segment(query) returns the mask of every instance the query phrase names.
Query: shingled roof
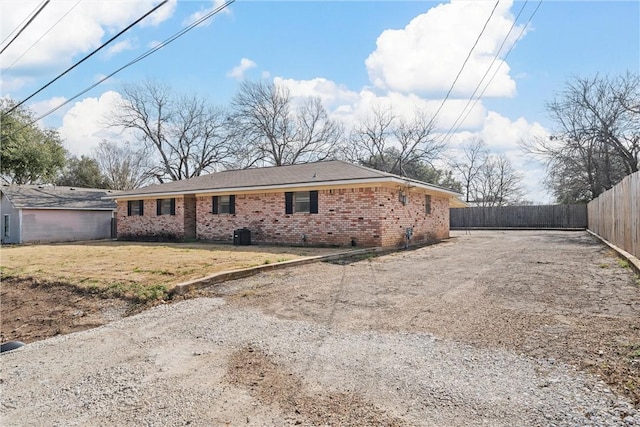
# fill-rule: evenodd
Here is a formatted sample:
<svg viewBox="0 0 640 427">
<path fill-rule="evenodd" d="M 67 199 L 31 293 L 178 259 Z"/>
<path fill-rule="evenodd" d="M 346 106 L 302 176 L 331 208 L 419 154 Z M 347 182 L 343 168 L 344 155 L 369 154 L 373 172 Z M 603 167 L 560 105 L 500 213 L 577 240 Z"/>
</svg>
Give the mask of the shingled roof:
<svg viewBox="0 0 640 427">
<path fill-rule="evenodd" d="M 114 194 L 111 190 L 79 188 L 56 186 L 18 185 L 1 185 L 0 190 L 9 200 L 15 208 L 32 209 L 62 209 L 85 210 L 114 210 L 117 204 L 112 200 L 104 199 L 105 196 L 109 196 Z"/>
<path fill-rule="evenodd" d="M 358 183 L 386 182 L 409 183 L 419 186 L 437 193 L 445 194 L 450 197 L 460 196 L 453 191 L 419 181 L 412 180 L 407 178 L 342 161 L 325 161 L 320 162 L 283 166 L 223 171 L 188 179 L 161 184 L 152 185 L 138 189 L 120 192 L 107 197 L 117 199 L 158 195 L 191 194 L 202 192 L 229 191 L 239 191 L 253 189 L 272 189 L 290 187 L 302 187 Z"/>
</svg>

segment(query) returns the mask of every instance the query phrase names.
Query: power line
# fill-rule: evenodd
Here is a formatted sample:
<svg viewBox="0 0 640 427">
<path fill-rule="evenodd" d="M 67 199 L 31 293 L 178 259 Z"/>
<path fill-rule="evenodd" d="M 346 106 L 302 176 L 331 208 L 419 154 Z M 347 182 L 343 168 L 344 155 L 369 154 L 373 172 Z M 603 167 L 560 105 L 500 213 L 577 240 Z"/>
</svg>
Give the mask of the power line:
<svg viewBox="0 0 640 427">
<path fill-rule="evenodd" d="M 467 56 L 456 76 L 445 97 L 436 111 L 436 112 L 430 121 L 433 123 L 443 107 L 445 103 L 448 99 L 453 89 L 469 59 L 472 53 L 484 32 L 494 13 L 500 1 L 498 0 L 495 4 L 480 33 L 476 39 Z"/>
<path fill-rule="evenodd" d="M 503 63 L 505 63 L 509 55 L 515 46 L 515 42 L 509 49 L 504 57 L 504 61 L 500 63 L 489 80 L 486 84 L 478 97 L 473 102 L 471 109 L 468 110 L 465 116 L 453 132 L 447 134 L 449 138 L 455 133 L 466 119 L 470 113 L 477 102 L 481 99 L 485 92 L 488 87 L 496 76 Z M 535 9 L 530 16 L 520 32 L 518 36 L 517 40 L 520 40 L 524 32 L 539 9 L 542 3 L 542 0 L 540 0 L 537 5 Z"/>
<path fill-rule="evenodd" d="M 5 72 L 10 70 L 13 66 L 41 40 L 56 26 L 72 11 L 80 4 L 82 0 L 78 0 L 72 8 L 70 9 L 57 21 L 43 34 L 26 50 L 11 64 L 5 69 Z"/>
<path fill-rule="evenodd" d="M 17 38 L 33 21 L 48 4 L 51 0 L 46 0 L 40 7 L 36 12 L 17 33 L 6 45 L 1 51 L 0 49 L 0 54 L 2 54 Z"/>
<path fill-rule="evenodd" d="M 235 2 L 235 0 L 228 0 L 228 1 L 214 9 L 185 28 L 167 39 L 153 48 L 104 77 L 95 83 L 59 105 L 53 108 L 41 116 L 32 121 L 29 125 L 33 124 L 51 114 L 61 108 L 65 105 L 76 99 L 128 67 L 140 61 L 160 49 L 174 41 L 189 31 Z"/>
<path fill-rule="evenodd" d="M 0 45 L 4 44 L 16 31 L 23 26 L 33 13 L 35 13 L 39 6 L 37 6 L 32 12 L 25 17 L 21 23 L 8 34 L 2 42 L 0 42 Z"/>
<path fill-rule="evenodd" d="M 108 40 L 99 47 L 76 63 L 32 94 L 14 106 L 5 113 L 6 114 L 10 113 L 30 99 L 48 87 L 56 81 L 78 66 L 105 47 L 124 33 L 168 2 L 170 0 L 163 0 L 162 2 L 149 11 L 132 23 Z"/>
<path fill-rule="evenodd" d="M 451 132 L 454 128 L 457 130 L 456 126 L 461 117 L 463 116 L 472 100 L 487 76 L 493 65 L 499 56 L 501 51 L 512 32 L 519 18 L 526 6 L 529 0 L 525 0 L 517 15 L 512 24 L 508 32 L 504 38 L 493 59 L 483 76 L 474 90 L 471 96 L 467 102 L 465 106 L 443 138 L 443 142 L 447 140 Z"/>
</svg>

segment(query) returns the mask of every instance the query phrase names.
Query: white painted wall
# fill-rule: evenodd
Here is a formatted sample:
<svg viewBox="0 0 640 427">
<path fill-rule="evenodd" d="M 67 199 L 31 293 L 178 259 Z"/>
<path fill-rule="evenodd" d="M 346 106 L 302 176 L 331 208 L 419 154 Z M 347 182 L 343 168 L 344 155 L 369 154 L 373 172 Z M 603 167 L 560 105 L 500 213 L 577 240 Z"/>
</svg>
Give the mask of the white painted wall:
<svg viewBox="0 0 640 427">
<path fill-rule="evenodd" d="M 111 238 L 111 223 L 112 211 L 57 210 L 22 209 L 22 243 L 37 242 L 54 242 L 103 239 Z"/>
<path fill-rule="evenodd" d="M 20 221 L 19 219 L 20 213 L 19 209 L 14 208 L 10 201 L 2 194 L 0 206 L 0 241 L 3 243 L 20 243 Z M 10 215 L 9 228 L 9 236 L 4 235 L 4 215 Z"/>
</svg>

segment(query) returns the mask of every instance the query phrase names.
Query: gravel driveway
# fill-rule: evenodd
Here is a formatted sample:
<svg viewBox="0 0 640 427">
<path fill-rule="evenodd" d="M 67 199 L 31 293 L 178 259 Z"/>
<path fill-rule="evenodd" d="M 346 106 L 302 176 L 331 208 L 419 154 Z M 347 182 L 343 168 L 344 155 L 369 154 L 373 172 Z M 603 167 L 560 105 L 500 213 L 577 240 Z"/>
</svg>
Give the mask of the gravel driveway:
<svg viewBox="0 0 640 427">
<path fill-rule="evenodd" d="M 473 232 L 437 245 L 349 263 L 321 263 L 265 273 L 201 291 L 198 298 L 164 305 L 95 329 L 41 341 L 1 356 L 2 424 L 6 426 L 116 425 L 121 426 L 301 425 L 550 426 L 599 425 L 640 426 L 640 414 L 631 385 L 640 387 L 640 361 L 631 350 L 640 344 L 640 289 L 631 273 L 597 241 L 583 232 Z"/>
</svg>

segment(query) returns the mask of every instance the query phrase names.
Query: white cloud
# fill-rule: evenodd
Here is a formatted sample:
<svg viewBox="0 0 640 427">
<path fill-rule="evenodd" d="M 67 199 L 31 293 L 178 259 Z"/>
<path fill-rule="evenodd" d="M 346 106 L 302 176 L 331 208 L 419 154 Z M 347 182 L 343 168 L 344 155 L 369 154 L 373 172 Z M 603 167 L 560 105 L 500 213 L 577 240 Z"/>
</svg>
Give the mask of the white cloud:
<svg viewBox="0 0 640 427">
<path fill-rule="evenodd" d="M 227 73 L 227 77 L 233 78 L 237 80 L 243 80 L 245 72 L 250 69 L 256 67 L 256 63 L 251 60 L 246 58 L 242 58 L 239 64 Z"/>
<path fill-rule="evenodd" d="M 325 78 L 317 78 L 309 80 L 303 80 L 287 79 L 280 77 L 275 77 L 273 82 L 277 85 L 281 85 L 289 89 L 292 96 L 319 97 L 323 102 L 326 108 L 346 103 L 355 103 L 358 99 L 358 93 L 347 89 L 347 88 Z"/>
<path fill-rule="evenodd" d="M 147 18 L 141 22 L 141 26 L 157 26 L 172 17 L 175 11 L 177 4 L 178 0 L 169 0 L 169 2 L 157 10 L 151 15 Z"/>
<path fill-rule="evenodd" d="M 123 0 L 115 8 L 113 2 L 91 1 L 80 2 L 64 19 L 54 26 L 57 21 L 74 6 L 76 2 L 53 2 L 43 9 L 32 25 L 28 26 L 25 30 L 3 54 L 2 69 L 5 70 L 17 60 L 12 70 L 34 73 L 44 71 L 50 73 L 52 68 L 59 68 L 70 65 L 75 56 L 82 53 L 87 53 L 101 44 L 105 35 L 115 33 L 141 16 L 157 4 L 157 0 Z M 0 37 L 4 40 L 41 2 L 37 0 L 3 0 L 0 4 Z M 141 26 L 148 25 L 157 25 L 170 17 L 175 9 L 176 0 L 172 0 L 141 22 Z M 35 42 L 52 26 L 54 27 L 37 43 Z M 28 50 L 26 54 L 18 60 L 19 56 Z"/>
<path fill-rule="evenodd" d="M 211 7 L 207 8 L 203 8 L 196 12 L 192 14 L 187 18 L 183 21 L 183 25 L 186 26 L 190 25 L 221 6 L 227 2 L 224 0 L 212 0 L 211 3 L 212 3 Z M 231 14 L 231 10 L 229 6 L 228 6 L 218 12 L 222 14 Z M 212 22 L 211 18 L 198 25 L 208 26 Z"/>
<path fill-rule="evenodd" d="M 515 169 L 524 175 L 522 183 L 527 194 L 526 198 L 530 201 L 538 203 L 551 203 L 551 198 L 544 188 L 543 180 L 546 176 L 546 170 L 544 164 L 526 154 L 520 147 L 521 141 L 530 140 L 535 137 L 546 137 L 550 134 L 543 126 L 536 122 L 530 123 L 525 118 L 521 117 L 513 121 L 491 110 L 487 115 L 482 129 L 475 134 L 484 140 L 491 152 L 499 154 L 505 154 Z"/>
<path fill-rule="evenodd" d="M 386 30 L 378 37 L 376 50 L 367 58 L 366 63 L 371 82 L 378 88 L 406 93 L 443 96 L 449 88 L 482 29 L 493 7 L 493 2 L 460 0 L 454 0 L 448 4 L 442 4 L 415 18 L 402 30 Z M 452 92 L 454 96 L 470 96 L 486 71 L 508 33 L 513 21 L 510 9 L 513 1 L 501 1 L 469 59 Z M 509 75 L 510 67 L 499 58 L 492 67 L 489 78 L 500 65 L 498 73 L 484 96 L 514 96 L 516 92 L 515 82 Z M 521 30 L 516 26 L 503 47 L 503 53 L 515 42 Z"/>
<path fill-rule="evenodd" d="M 24 76 L 16 77 L 4 75 L 0 72 L 0 89 L 1 91 L 0 96 L 5 97 L 5 96 L 10 97 L 12 92 L 16 92 L 25 87 L 33 83 L 34 79 L 29 77 Z"/>
<path fill-rule="evenodd" d="M 36 102 L 29 104 L 29 109 L 34 112 L 37 117 L 49 112 L 52 109 L 57 107 L 65 102 L 67 98 L 61 97 L 54 97 L 43 101 Z M 61 109 L 56 111 L 56 115 L 60 116 L 64 115 L 63 109 Z"/>
<path fill-rule="evenodd" d="M 407 94 L 391 91 L 381 95 L 367 88 L 357 92 L 351 90 L 330 80 L 319 78 L 308 80 L 298 80 L 275 77 L 273 83 L 282 85 L 288 88 L 293 96 L 313 96 L 321 99 L 325 107 L 335 118 L 339 119 L 347 124 L 354 123 L 357 119 L 366 117 L 374 107 L 391 108 L 396 115 L 409 119 L 413 117 L 416 112 L 421 112 L 429 116 L 435 114 L 442 103 L 442 99 L 427 99 L 414 94 Z M 449 99 L 443 105 L 438 115 L 436 123 L 438 129 L 446 131 L 451 127 L 466 104 L 466 100 Z M 481 127 L 486 113 L 482 103 L 476 103 L 464 123 L 465 128 L 473 128 L 477 129 Z"/>
<path fill-rule="evenodd" d="M 510 149 L 519 148 L 520 141 L 536 136 L 545 137 L 549 135 L 548 131 L 537 122 L 530 123 L 522 117 L 512 121 L 496 112 L 490 111 L 487 115 L 485 121 L 484 126 L 479 136 L 487 143 L 490 148 L 499 149 Z"/>
<path fill-rule="evenodd" d="M 98 98 L 91 97 L 75 103 L 63 117 L 62 125 L 58 130 L 64 142 L 66 148 L 73 154 L 78 156 L 83 155 L 90 155 L 93 149 L 104 139 L 109 139 L 120 141 L 123 137 L 120 131 L 106 127 L 106 118 L 117 102 L 121 101 L 122 97 L 118 92 L 113 91 L 109 91 L 104 93 Z"/>
<path fill-rule="evenodd" d="M 123 52 L 127 50 L 132 50 L 136 48 L 136 47 L 129 38 L 120 42 L 116 43 L 108 48 L 106 53 L 107 57 L 111 57 L 119 53 Z"/>
</svg>

